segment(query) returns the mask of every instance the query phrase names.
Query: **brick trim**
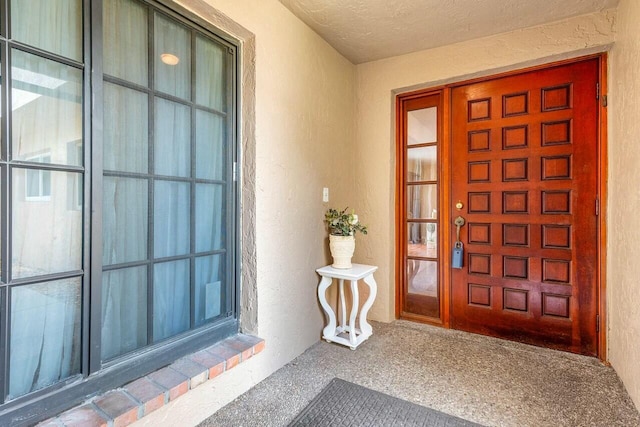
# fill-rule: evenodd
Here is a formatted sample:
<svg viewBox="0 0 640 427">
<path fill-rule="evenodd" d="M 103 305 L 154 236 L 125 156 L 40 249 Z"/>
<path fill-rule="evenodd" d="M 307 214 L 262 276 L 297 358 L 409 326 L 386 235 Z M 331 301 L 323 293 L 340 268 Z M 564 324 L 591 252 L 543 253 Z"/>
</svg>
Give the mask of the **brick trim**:
<svg viewBox="0 0 640 427">
<path fill-rule="evenodd" d="M 194 388 L 230 369 L 259 353 L 264 349 L 265 343 L 263 339 L 250 335 L 238 334 L 196 353 L 184 357 L 171 364 L 132 382 L 116 390 L 109 391 L 63 413 L 42 422 L 37 426 L 78 427 L 124 427 L 138 420 L 169 402 L 178 398 Z"/>
</svg>

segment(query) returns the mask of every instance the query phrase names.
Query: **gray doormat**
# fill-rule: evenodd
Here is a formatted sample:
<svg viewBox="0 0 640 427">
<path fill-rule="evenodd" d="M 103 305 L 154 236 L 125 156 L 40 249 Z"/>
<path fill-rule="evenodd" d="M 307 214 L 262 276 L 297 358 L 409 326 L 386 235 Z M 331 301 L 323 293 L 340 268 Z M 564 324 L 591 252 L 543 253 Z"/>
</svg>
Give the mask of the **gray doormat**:
<svg viewBox="0 0 640 427">
<path fill-rule="evenodd" d="M 478 424 L 397 398 L 340 379 L 334 378 L 296 417 L 288 426 L 293 427 L 311 426 L 316 427 L 335 427 L 339 426 L 350 427 L 389 427 L 393 426 L 404 427 L 412 426 L 437 427 L 463 427 L 482 426 Z"/>
</svg>

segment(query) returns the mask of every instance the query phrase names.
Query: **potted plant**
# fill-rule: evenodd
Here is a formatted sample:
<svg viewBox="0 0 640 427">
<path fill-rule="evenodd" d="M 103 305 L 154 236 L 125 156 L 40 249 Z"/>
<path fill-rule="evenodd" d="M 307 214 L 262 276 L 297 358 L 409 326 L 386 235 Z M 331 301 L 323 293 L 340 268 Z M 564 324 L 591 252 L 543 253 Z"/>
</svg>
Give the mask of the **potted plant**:
<svg viewBox="0 0 640 427">
<path fill-rule="evenodd" d="M 342 269 L 348 269 L 352 267 L 351 261 L 355 248 L 355 233 L 358 231 L 367 235 L 367 227 L 359 223 L 358 216 L 353 212 L 347 213 L 348 207 L 340 211 L 333 209 L 329 209 L 325 214 L 325 221 L 329 230 L 330 250 L 334 261 L 331 267 Z"/>
</svg>

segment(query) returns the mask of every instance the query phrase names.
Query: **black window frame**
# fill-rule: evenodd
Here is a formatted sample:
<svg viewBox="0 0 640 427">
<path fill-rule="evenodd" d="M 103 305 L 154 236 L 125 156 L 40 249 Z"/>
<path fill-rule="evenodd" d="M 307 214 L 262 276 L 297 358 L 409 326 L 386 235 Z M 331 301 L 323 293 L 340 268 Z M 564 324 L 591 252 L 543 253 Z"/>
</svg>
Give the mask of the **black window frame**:
<svg viewBox="0 0 640 427">
<path fill-rule="evenodd" d="M 229 309 L 220 321 L 204 325 L 105 362 L 101 358 L 101 289 L 103 268 L 102 263 L 102 150 L 103 138 L 103 85 L 102 0 L 82 0 L 83 62 L 74 61 L 6 38 L 10 31 L 10 0 L 0 0 L 0 65 L 2 89 L 1 103 L 2 109 L 1 127 L 0 194 L 3 269 L 0 284 L 0 425 L 29 425 L 47 418 L 83 402 L 90 397 L 125 384 L 169 364 L 179 358 L 213 344 L 239 332 L 240 300 L 240 189 L 237 168 L 240 156 L 239 125 L 240 97 L 239 73 L 240 67 L 240 42 L 191 12 L 169 0 L 132 0 L 147 6 L 150 15 L 156 11 L 178 21 L 192 30 L 201 33 L 227 47 L 227 71 L 228 75 L 227 124 L 228 161 L 225 176 L 228 182 L 226 199 L 227 205 L 227 279 L 230 283 Z M 83 117 L 84 167 L 43 166 L 47 170 L 70 170 L 83 173 L 83 270 L 76 272 L 42 276 L 34 280 L 20 279 L 8 282 L 10 263 L 11 191 L 10 171 L 13 165 L 28 168 L 30 163 L 10 160 L 10 134 L 11 108 L 7 85 L 11 71 L 8 56 L 11 47 L 82 69 L 83 75 Z M 7 379 L 9 355 L 9 287 L 24 282 L 31 284 L 66 277 L 82 277 L 81 372 L 57 383 L 6 402 L 9 384 Z M 152 54 L 148 59 L 150 66 L 153 62 Z"/>
</svg>

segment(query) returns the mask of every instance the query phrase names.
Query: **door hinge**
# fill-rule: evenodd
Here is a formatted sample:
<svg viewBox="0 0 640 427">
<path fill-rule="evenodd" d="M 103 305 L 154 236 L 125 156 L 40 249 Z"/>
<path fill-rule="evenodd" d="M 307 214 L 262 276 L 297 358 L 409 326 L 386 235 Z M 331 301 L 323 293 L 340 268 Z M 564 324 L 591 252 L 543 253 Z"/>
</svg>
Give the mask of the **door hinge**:
<svg viewBox="0 0 640 427">
<path fill-rule="evenodd" d="M 596 198 L 595 203 L 595 215 L 598 216 L 600 212 L 600 207 L 599 200 L 600 199 Z"/>
<path fill-rule="evenodd" d="M 601 102 L 603 107 L 607 107 L 608 103 L 607 95 L 601 95 L 600 90 L 600 84 L 598 83 L 596 83 L 596 100 L 600 100 L 602 97 L 602 101 Z"/>
<path fill-rule="evenodd" d="M 238 179 L 237 166 L 237 162 L 233 162 L 233 168 L 232 173 L 233 177 L 233 181 L 237 181 Z"/>
<path fill-rule="evenodd" d="M 596 332 L 600 332 L 600 315 L 596 315 Z"/>
</svg>

